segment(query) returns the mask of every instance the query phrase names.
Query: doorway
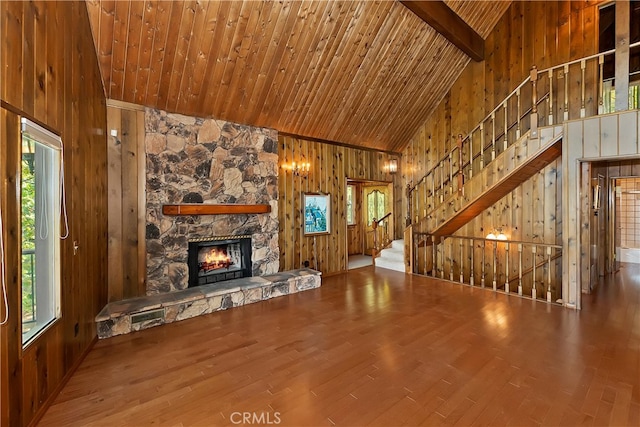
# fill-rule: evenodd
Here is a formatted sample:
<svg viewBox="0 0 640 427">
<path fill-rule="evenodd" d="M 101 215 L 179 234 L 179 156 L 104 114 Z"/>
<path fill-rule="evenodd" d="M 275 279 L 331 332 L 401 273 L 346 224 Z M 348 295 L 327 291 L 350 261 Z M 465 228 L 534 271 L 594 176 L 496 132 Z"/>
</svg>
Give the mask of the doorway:
<svg viewBox="0 0 640 427">
<path fill-rule="evenodd" d="M 616 264 L 621 263 L 629 263 L 640 264 L 640 214 L 640 177 L 614 178 L 615 215 L 614 213 L 615 229 L 615 256 Z"/>
<path fill-rule="evenodd" d="M 346 234 L 348 253 L 348 270 L 373 265 L 372 257 L 375 244 L 380 244 L 381 236 L 385 235 L 392 240 L 393 236 L 393 185 L 389 182 L 347 179 L 346 204 L 347 230 Z M 377 239 L 374 234 L 373 222 L 390 213 L 389 217 L 380 225 L 381 229 L 377 231 Z"/>
</svg>

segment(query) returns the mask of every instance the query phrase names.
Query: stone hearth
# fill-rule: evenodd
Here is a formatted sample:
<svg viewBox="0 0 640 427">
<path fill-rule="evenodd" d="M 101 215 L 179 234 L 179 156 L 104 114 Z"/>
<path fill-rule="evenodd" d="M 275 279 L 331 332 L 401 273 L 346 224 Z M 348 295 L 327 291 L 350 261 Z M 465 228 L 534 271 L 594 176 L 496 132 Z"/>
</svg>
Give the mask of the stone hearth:
<svg viewBox="0 0 640 427">
<path fill-rule="evenodd" d="M 98 335 L 100 339 L 128 333 L 211 313 L 316 288 L 321 285 L 321 272 L 309 269 L 301 269 L 257 277 L 251 277 L 232 280 L 213 285 L 205 285 L 174 292 L 129 299 L 108 304 L 96 317 Z"/>
</svg>

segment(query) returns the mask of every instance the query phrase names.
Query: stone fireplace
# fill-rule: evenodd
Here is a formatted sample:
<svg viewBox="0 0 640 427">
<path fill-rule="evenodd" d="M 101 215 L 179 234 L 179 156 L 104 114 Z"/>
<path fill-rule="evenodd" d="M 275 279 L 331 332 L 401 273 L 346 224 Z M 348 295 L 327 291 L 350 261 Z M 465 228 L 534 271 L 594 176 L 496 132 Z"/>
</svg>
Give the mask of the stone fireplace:
<svg viewBox="0 0 640 427">
<path fill-rule="evenodd" d="M 188 263 L 189 279 L 188 286 L 192 287 L 246 277 L 251 277 L 251 236 L 221 236 L 190 241 L 188 247 Z"/>
<path fill-rule="evenodd" d="M 147 108 L 145 112 L 146 194 L 147 294 L 152 295 L 190 288 L 189 244 L 214 236 L 236 237 L 250 235 L 250 258 L 245 260 L 244 273 L 249 276 L 261 276 L 276 273 L 279 269 L 277 181 L 278 169 L 277 134 L 275 130 L 247 126 L 219 120 L 190 117 Z M 269 204 L 272 212 L 263 214 L 188 215 L 168 216 L 162 213 L 162 205 L 183 203 L 224 204 Z"/>
<path fill-rule="evenodd" d="M 278 221 L 278 176 L 277 133 L 273 130 L 240 125 L 224 121 L 189 117 L 146 108 L 145 114 L 147 295 L 108 303 L 96 317 L 98 336 L 104 338 L 124 334 L 317 288 L 321 285 L 320 272 L 308 269 L 279 272 Z"/>
</svg>

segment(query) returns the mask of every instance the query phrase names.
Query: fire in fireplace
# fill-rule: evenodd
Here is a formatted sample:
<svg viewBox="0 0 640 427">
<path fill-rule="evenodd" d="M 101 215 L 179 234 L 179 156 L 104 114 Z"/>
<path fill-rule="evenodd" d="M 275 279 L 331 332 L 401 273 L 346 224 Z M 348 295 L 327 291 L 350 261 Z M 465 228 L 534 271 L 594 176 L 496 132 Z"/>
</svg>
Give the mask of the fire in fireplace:
<svg viewBox="0 0 640 427">
<path fill-rule="evenodd" d="M 189 279 L 189 287 L 191 287 L 244 277 L 251 276 L 251 238 L 247 236 L 226 236 L 212 238 L 202 241 L 201 240 L 189 242 L 188 255 Z"/>
</svg>

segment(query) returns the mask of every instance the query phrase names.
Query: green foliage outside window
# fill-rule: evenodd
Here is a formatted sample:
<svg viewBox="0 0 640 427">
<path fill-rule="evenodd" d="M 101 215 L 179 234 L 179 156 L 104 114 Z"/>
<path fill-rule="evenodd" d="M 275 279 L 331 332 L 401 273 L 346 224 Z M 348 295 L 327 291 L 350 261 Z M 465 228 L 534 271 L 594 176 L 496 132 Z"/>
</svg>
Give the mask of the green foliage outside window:
<svg viewBox="0 0 640 427">
<path fill-rule="evenodd" d="M 354 190 L 354 186 L 348 184 L 347 189 L 347 225 L 351 225 L 355 224 L 355 215 Z"/>
<path fill-rule="evenodd" d="M 35 320 L 35 297 L 34 286 L 35 277 L 34 273 L 35 269 L 35 200 L 36 195 L 34 169 L 34 154 L 28 153 L 23 149 L 21 168 L 21 213 L 22 235 L 22 314 L 23 322 L 29 322 Z M 23 145 L 27 144 L 26 140 Z"/>
<path fill-rule="evenodd" d="M 605 95 L 603 101 L 604 109 L 604 113 L 606 114 L 615 112 L 615 104 L 616 98 L 615 87 L 609 83 L 605 85 Z M 640 109 L 640 87 L 637 83 L 630 86 L 629 89 L 629 109 L 631 110 Z"/>
<path fill-rule="evenodd" d="M 378 219 L 382 218 L 385 214 L 385 194 L 377 190 L 375 190 L 367 195 L 367 212 L 368 224 L 371 225 L 374 218 Z"/>
</svg>

